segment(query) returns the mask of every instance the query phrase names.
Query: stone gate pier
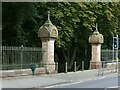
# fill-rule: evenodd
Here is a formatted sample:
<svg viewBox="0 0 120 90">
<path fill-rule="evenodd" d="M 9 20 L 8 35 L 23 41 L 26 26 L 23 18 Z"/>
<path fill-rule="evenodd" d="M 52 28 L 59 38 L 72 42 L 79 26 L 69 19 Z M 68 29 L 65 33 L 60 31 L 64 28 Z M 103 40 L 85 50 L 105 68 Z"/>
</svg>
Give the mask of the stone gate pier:
<svg viewBox="0 0 120 90">
<path fill-rule="evenodd" d="M 92 55 L 91 64 L 91 68 L 94 69 L 98 68 L 101 64 L 101 45 L 104 41 L 103 35 L 99 33 L 97 27 L 97 23 L 96 25 L 96 29 L 93 33 L 89 38 L 89 43 L 91 43 L 92 49 Z"/>
<path fill-rule="evenodd" d="M 41 62 L 43 62 L 46 69 L 46 73 L 51 73 L 55 72 L 55 68 L 54 55 L 54 43 L 56 39 L 58 36 L 58 31 L 56 27 L 56 26 L 53 25 L 50 20 L 50 13 L 48 13 L 48 19 L 43 26 L 41 26 L 38 32 L 38 37 L 40 37 L 42 42 L 42 49 L 45 51 L 43 55 L 43 61 Z"/>
</svg>

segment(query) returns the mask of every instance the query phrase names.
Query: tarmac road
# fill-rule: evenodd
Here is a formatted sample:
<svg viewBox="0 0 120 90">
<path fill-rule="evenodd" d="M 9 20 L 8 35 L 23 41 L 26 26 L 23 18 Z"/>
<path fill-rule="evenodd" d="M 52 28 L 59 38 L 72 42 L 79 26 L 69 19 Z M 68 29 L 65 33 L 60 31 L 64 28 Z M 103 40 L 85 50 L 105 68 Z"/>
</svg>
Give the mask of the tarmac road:
<svg viewBox="0 0 120 90">
<path fill-rule="evenodd" d="M 81 71 L 65 73 L 54 74 L 44 75 L 38 76 L 40 75 L 36 76 L 31 76 L 15 77 L 10 77 L 2 79 L 2 82 L 0 84 L 2 84 L 2 88 L 17 88 L 22 89 L 32 88 L 34 89 L 33 90 L 38 88 L 54 88 L 52 87 L 57 88 L 99 88 L 103 87 L 101 88 L 108 87 L 113 87 L 117 86 L 118 82 L 118 73 L 110 73 L 112 72 L 106 73 L 102 76 L 98 76 L 98 70 L 96 69 L 92 70 Z M 29 89 L 31 90 L 32 90 L 32 89 Z"/>
<path fill-rule="evenodd" d="M 82 81 L 74 83 L 67 84 L 61 85 L 59 85 L 51 88 L 118 88 L 119 85 L 118 80 L 119 82 L 118 78 L 120 78 L 120 76 L 117 75 L 119 74 L 116 74 L 112 75 L 100 78 L 94 80 Z"/>
</svg>

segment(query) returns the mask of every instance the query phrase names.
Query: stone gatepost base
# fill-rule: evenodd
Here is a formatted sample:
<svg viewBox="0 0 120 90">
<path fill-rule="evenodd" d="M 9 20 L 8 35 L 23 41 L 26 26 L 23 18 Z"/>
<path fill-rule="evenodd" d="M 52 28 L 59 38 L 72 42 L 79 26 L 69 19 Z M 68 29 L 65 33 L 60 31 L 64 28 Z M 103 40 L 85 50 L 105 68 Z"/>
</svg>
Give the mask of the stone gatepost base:
<svg viewBox="0 0 120 90">
<path fill-rule="evenodd" d="M 46 70 L 46 72 L 47 74 L 56 73 L 56 71 L 55 67 L 56 69 L 55 65 L 56 67 L 55 63 L 51 63 L 44 65 Z"/>
<path fill-rule="evenodd" d="M 101 67 L 102 63 L 103 62 L 90 62 L 90 65 L 91 69 L 97 69 Z"/>
</svg>

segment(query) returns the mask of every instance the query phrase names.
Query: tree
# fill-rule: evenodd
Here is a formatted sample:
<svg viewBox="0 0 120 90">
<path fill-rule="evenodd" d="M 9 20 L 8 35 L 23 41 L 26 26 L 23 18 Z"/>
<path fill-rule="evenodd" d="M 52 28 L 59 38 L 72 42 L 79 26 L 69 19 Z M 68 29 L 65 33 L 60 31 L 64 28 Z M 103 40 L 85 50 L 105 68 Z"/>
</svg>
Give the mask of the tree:
<svg viewBox="0 0 120 90">
<path fill-rule="evenodd" d="M 25 3 L 9 2 L 3 2 L 3 6 L 2 11 L 3 11 L 2 15 L 3 17 L 2 28 L 3 38 L 3 42 L 2 40 L 3 45 L 11 45 L 9 46 L 14 45 L 22 45 L 26 46 L 27 45 L 29 46 L 30 41 L 34 34 L 35 37 L 36 32 L 34 31 L 36 23 L 36 20 L 33 18 L 37 16 L 37 15 L 36 11 L 33 5 L 35 4 L 33 3 Z"/>
<path fill-rule="evenodd" d="M 57 27 L 59 32 L 59 36 L 57 40 L 56 39 L 55 50 L 55 54 L 57 57 L 60 64 L 60 61 L 63 65 L 67 60 L 68 64 L 68 68 L 71 69 L 74 61 L 80 62 L 83 60 L 86 62 L 85 67 L 89 64 L 90 56 L 90 52 L 91 48 L 89 42 L 88 44 L 88 39 L 95 29 L 95 24 L 98 23 L 98 29 L 101 34 L 103 34 L 104 38 L 105 38 L 105 42 L 102 48 L 106 49 L 111 49 L 112 43 L 112 38 L 116 33 L 120 34 L 118 31 L 117 33 L 118 27 L 118 18 L 120 15 L 120 2 L 69 2 L 55 2 L 57 3 L 51 2 L 42 2 L 38 3 L 3 3 L 3 45 L 20 45 L 22 44 L 26 46 L 40 46 L 40 41 L 38 37 L 37 36 L 37 32 L 39 28 L 39 27 L 43 25 L 47 19 L 47 11 L 50 11 L 51 15 L 50 14 L 50 18 L 53 24 Z M 89 67 L 87 66 L 86 70 Z M 10 33 L 7 32 L 11 31 L 10 32 Z"/>
</svg>

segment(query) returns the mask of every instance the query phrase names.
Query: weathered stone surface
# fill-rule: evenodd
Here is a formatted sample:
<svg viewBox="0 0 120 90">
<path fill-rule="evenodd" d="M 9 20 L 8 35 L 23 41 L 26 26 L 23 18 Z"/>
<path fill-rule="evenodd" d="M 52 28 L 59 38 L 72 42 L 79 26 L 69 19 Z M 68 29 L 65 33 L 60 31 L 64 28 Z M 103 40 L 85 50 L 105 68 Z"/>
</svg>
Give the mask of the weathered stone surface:
<svg viewBox="0 0 120 90">
<path fill-rule="evenodd" d="M 42 39 L 42 49 L 45 51 L 43 55 L 43 63 L 47 64 L 52 63 L 54 63 L 54 43 L 55 39 L 47 39 L 47 42 L 46 39 Z M 44 40 L 45 40 L 45 41 L 44 42 Z"/>
<path fill-rule="evenodd" d="M 56 27 L 52 24 L 50 20 L 47 20 L 45 24 L 42 26 L 40 28 L 38 32 L 38 37 L 42 37 L 42 38 L 44 37 L 51 38 L 49 37 L 56 38 L 58 37 L 58 31 Z"/>
<path fill-rule="evenodd" d="M 42 41 L 42 49 L 45 51 L 43 55 L 43 59 L 42 61 L 44 64 L 45 69 L 46 67 L 46 73 L 51 73 L 55 72 L 55 68 L 54 55 L 54 42 L 55 40 L 58 36 L 58 31 L 56 27 L 52 24 L 49 18 L 49 13 L 48 15 L 48 19 L 44 25 L 40 27 L 39 31 L 38 32 L 38 37 L 40 37 Z"/>
<path fill-rule="evenodd" d="M 5 70 L 4 72 L 4 70 L 1 72 L 0 73 L 1 73 L 0 78 L 11 77 L 13 77 L 24 76 L 22 75 L 27 76 L 32 75 L 32 73 L 31 69 L 23 69 L 19 70 Z M 46 72 L 45 73 L 45 68 L 36 68 L 35 73 L 35 75 L 40 74 L 45 74 Z"/>
<path fill-rule="evenodd" d="M 91 69 L 97 69 L 101 67 L 101 62 L 91 62 Z"/>
<path fill-rule="evenodd" d="M 103 35 L 98 32 L 98 30 L 94 30 L 96 31 L 89 37 L 89 43 L 94 44 L 99 44 L 104 42 L 104 40 Z"/>
<path fill-rule="evenodd" d="M 91 68 L 95 68 L 93 69 L 99 68 L 101 60 L 101 45 L 104 41 L 103 35 L 98 32 L 97 27 L 97 23 L 96 25 L 96 29 L 93 33 L 89 38 L 89 43 L 91 43 L 92 47 L 92 55 Z"/>
<path fill-rule="evenodd" d="M 92 61 L 95 62 L 100 62 L 101 60 L 101 44 L 95 45 L 97 44 L 92 44 Z"/>
</svg>

